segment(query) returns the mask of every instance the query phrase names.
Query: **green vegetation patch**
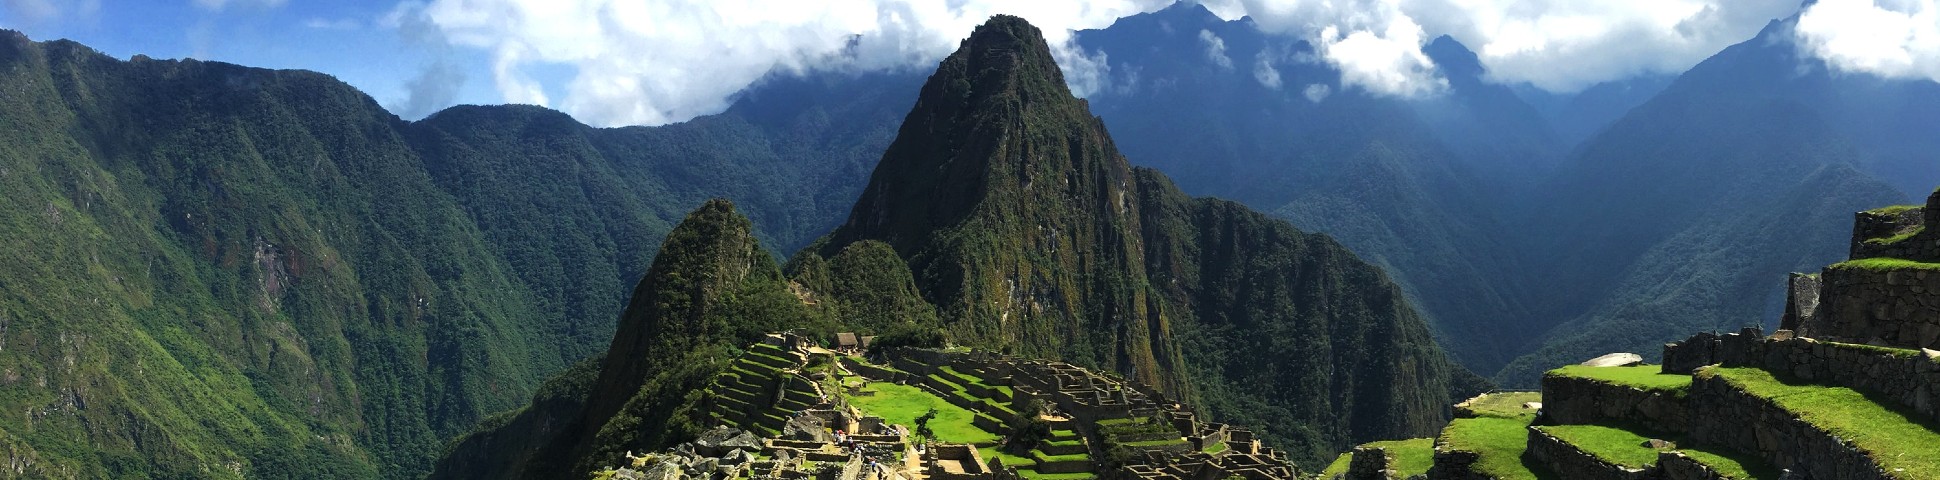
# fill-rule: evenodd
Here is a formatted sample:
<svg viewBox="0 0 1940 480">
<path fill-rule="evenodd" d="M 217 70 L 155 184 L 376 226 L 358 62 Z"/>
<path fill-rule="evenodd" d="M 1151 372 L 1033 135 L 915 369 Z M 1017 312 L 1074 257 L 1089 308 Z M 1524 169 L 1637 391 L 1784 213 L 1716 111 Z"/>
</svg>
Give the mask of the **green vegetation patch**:
<svg viewBox="0 0 1940 480">
<path fill-rule="evenodd" d="M 1856 269 L 1876 271 L 1916 270 L 1940 270 L 1940 264 L 1917 262 L 1909 260 L 1883 257 L 1859 259 L 1833 264 L 1826 268 L 1830 269 Z"/>
<path fill-rule="evenodd" d="M 1894 205 L 1865 211 L 1864 213 L 1879 215 L 1897 215 L 1916 208 L 1921 208 L 1923 205 Z"/>
<path fill-rule="evenodd" d="M 875 381 L 863 389 L 866 394 L 849 398 L 850 404 L 870 414 L 882 417 L 886 422 L 914 427 L 916 418 L 923 415 L 930 409 L 937 409 L 938 415 L 928 423 L 938 441 L 950 443 L 980 444 L 993 443 L 999 439 L 998 435 L 975 427 L 972 423 L 975 413 L 954 405 L 935 395 L 916 387 Z"/>
<path fill-rule="evenodd" d="M 1479 459 L 1472 467 L 1476 473 L 1502 480 L 1534 480 L 1554 477 L 1545 473 L 1541 474 L 1531 465 L 1524 463 L 1521 458 L 1527 444 L 1528 435 L 1526 428 L 1529 424 L 1528 419 L 1518 419 L 1487 417 L 1455 419 L 1443 430 L 1439 443 L 1450 450 L 1476 453 Z"/>
<path fill-rule="evenodd" d="M 1402 440 L 1373 442 L 1363 445 L 1367 447 L 1385 449 L 1393 459 L 1392 468 L 1403 478 L 1426 473 L 1433 464 L 1434 448 L 1434 438 L 1419 438 Z"/>
<path fill-rule="evenodd" d="M 1925 225 L 1921 225 L 1901 231 L 1889 237 L 1873 238 L 1864 240 L 1864 243 L 1876 245 L 1891 245 L 1909 239 L 1922 233 Z"/>
<path fill-rule="evenodd" d="M 1728 478 L 1745 479 L 1777 479 L 1780 474 L 1778 469 L 1756 459 L 1729 452 L 1687 448 L 1681 448 L 1680 451 L 1699 463 L 1709 466 L 1714 471 Z"/>
<path fill-rule="evenodd" d="M 1217 454 L 1227 450 L 1231 447 L 1225 442 L 1217 442 L 1202 449 L 1202 452 L 1210 454 Z"/>
<path fill-rule="evenodd" d="M 1940 450 L 1932 447 L 1940 444 L 1940 434 L 1933 425 L 1917 420 L 1872 400 L 1860 392 L 1847 388 L 1814 385 L 1784 381 L 1763 370 L 1752 368 L 1713 368 L 1700 371 L 1704 375 L 1716 375 L 1738 388 L 1771 401 L 1791 414 L 1834 435 L 1866 452 L 1888 471 L 1898 473 L 1901 478 L 1940 478 Z"/>
<path fill-rule="evenodd" d="M 1681 396 L 1688 390 L 1691 380 L 1690 375 L 1670 374 L 1661 373 L 1661 365 L 1642 365 L 1626 367 L 1589 367 L 1578 365 L 1572 365 L 1549 371 L 1544 375 L 1552 376 L 1584 379 L 1649 391 L 1668 393 Z"/>
<path fill-rule="evenodd" d="M 1824 344 L 1836 348 L 1864 351 L 1866 352 L 1890 356 L 1903 359 L 1910 358 L 1915 358 L 1922 355 L 1921 351 L 1911 349 L 1887 347 L 1859 344 L 1832 342 L 1823 342 Z"/>
<path fill-rule="evenodd" d="M 1523 419 L 1534 418 L 1535 410 L 1522 407 L 1525 403 L 1542 401 L 1541 392 L 1505 392 L 1488 394 L 1477 397 L 1466 403 L 1464 410 L 1473 416 L 1512 419 Z"/>
<path fill-rule="evenodd" d="M 1640 435 L 1629 430 L 1599 425 L 1559 425 L 1555 426 L 1540 426 L 1536 428 L 1602 460 L 1614 464 L 1634 468 L 1648 468 L 1656 463 L 1659 450 L 1643 445 L 1651 438 Z"/>
<path fill-rule="evenodd" d="M 1325 468 L 1319 476 L 1323 479 L 1330 479 L 1346 473 L 1350 465 L 1352 456 L 1352 451 L 1340 455 Z"/>
</svg>

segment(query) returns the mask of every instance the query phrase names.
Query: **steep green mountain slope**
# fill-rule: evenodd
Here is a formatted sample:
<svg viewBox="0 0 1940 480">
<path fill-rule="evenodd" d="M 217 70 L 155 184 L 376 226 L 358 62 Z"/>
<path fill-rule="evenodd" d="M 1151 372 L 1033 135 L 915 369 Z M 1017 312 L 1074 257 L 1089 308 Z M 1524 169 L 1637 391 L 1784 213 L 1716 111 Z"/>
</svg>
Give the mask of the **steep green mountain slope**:
<svg viewBox="0 0 1940 480">
<path fill-rule="evenodd" d="M 1786 34 L 1790 22 L 1775 22 L 1759 37 L 1729 48 L 1686 73 L 1663 92 L 1581 146 L 1573 163 L 1551 188 L 1549 209 L 1533 218 L 1527 228 L 1569 233 L 1556 237 L 1529 235 L 1525 250 L 1554 268 L 1547 279 L 1538 312 L 1564 321 L 1544 335 L 1539 347 L 1495 376 L 1504 384 L 1530 385 L 1545 366 L 1568 363 L 1612 351 L 1631 351 L 1655 357 L 1661 344 L 1696 330 L 1728 330 L 1775 321 L 1783 290 L 1767 280 L 1828 263 L 1844 256 L 1846 244 L 1839 240 L 1854 212 L 1882 204 L 1905 203 L 1905 195 L 1879 180 L 1892 172 L 1873 165 L 1877 157 L 1840 117 L 1800 92 L 1816 92 L 1829 81 L 1825 72 L 1803 74 L 1793 45 L 1773 39 Z"/>
<path fill-rule="evenodd" d="M 1164 171 L 1189 193 L 1232 199 L 1293 222 L 1299 228 L 1329 234 L 1394 277 L 1458 360 L 1479 371 L 1492 371 L 1509 361 L 1530 337 L 1531 323 L 1550 324 L 1528 316 L 1525 265 L 1504 240 L 1508 229 L 1502 215 L 1550 166 L 1561 150 L 1536 112 L 1505 89 L 1481 81 L 1482 69 L 1465 47 L 1441 38 L 1429 48 L 1451 84 L 1445 93 L 1412 100 L 1378 96 L 1339 84 L 1340 72 L 1320 63 L 1297 60 L 1316 53 L 1308 43 L 1264 33 L 1249 21 L 1223 21 L 1201 6 L 1181 4 L 1157 12 L 1127 17 L 1104 29 L 1078 32 L 1077 43 L 1110 59 L 1115 72 L 1136 72 L 1136 79 L 1088 98 L 1093 109 L 1117 135 L 1119 149 L 1135 163 Z M 1207 38 L 1218 38 L 1230 67 L 1208 60 Z M 1262 83 L 1260 65 L 1272 67 L 1270 82 Z M 1308 97 L 1309 88 L 1324 89 L 1327 95 Z"/>
<path fill-rule="evenodd" d="M 1155 171 L 1131 168 L 1084 101 L 1072 97 L 1036 28 L 1014 17 L 995 17 L 938 66 L 845 224 L 809 250 L 823 255 L 859 241 L 885 242 L 907 259 L 917 284 L 959 343 L 1027 355 L 1055 357 L 1114 370 L 1206 405 L 1216 417 L 1246 419 L 1303 460 L 1317 460 L 1355 441 L 1430 431 L 1446 418 L 1437 400 L 1476 386 L 1471 374 L 1447 361 L 1406 299 L 1384 275 L 1325 236 L 1304 233 L 1231 202 L 1187 197 Z"/>
<path fill-rule="evenodd" d="M 471 434 L 461 437 L 438 463 L 433 478 L 555 478 L 617 461 L 622 452 L 660 449 L 698 434 L 696 403 L 699 391 L 737 355 L 734 349 L 755 342 L 763 333 L 803 327 L 826 335 L 832 328 L 790 292 L 774 260 L 754 237 L 752 224 L 728 202 L 716 200 L 695 211 L 669 234 L 647 275 L 639 283 L 606 354 L 587 361 L 548 382 L 528 406 L 490 418 Z"/>
<path fill-rule="evenodd" d="M 893 76 L 857 76 L 848 83 L 776 78 L 724 114 L 661 128 L 591 129 L 553 112 L 526 107 L 464 107 L 413 124 L 401 121 L 355 90 L 324 75 L 193 61 L 114 60 L 73 42 L 36 43 L 9 31 L 0 40 L 0 192 L 0 233 L 0 326 L 0 381 L 11 385 L 0 406 L 23 414 L 0 419 L 0 434 L 41 473 L 77 477 L 420 476 L 448 438 L 470 429 L 484 414 L 517 406 L 548 376 L 597 351 L 608 341 L 626 290 L 651 259 L 648 249 L 690 206 L 717 195 L 762 206 L 756 218 L 784 244 L 799 244 L 828 227 L 859 189 L 859 182 L 820 184 L 845 175 L 859 178 L 883 143 L 914 82 Z"/>
</svg>

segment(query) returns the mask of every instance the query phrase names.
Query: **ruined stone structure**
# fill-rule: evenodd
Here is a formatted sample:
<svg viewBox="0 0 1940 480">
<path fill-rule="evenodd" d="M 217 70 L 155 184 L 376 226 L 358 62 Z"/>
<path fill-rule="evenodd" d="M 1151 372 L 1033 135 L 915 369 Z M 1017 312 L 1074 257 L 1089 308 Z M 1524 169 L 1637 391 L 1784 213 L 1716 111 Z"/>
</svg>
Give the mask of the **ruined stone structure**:
<svg viewBox="0 0 1940 480">
<path fill-rule="evenodd" d="M 1792 281 L 1786 317 L 1780 327 L 1813 338 L 1909 348 L 1940 348 L 1940 264 L 1940 229 L 1927 229 L 1929 224 L 1940 224 L 1940 191 L 1936 191 L 1925 207 L 1897 207 L 1857 213 L 1850 250 L 1854 261 L 1827 266 L 1814 281 Z"/>
</svg>

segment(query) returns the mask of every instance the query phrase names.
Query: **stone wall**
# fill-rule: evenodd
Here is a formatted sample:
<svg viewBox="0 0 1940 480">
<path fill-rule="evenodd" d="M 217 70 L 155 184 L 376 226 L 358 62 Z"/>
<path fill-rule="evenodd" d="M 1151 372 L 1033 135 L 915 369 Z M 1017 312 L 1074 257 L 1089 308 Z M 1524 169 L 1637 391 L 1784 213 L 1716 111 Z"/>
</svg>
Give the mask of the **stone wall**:
<svg viewBox="0 0 1940 480">
<path fill-rule="evenodd" d="M 1885 257 L 1925 261 L 1940 261 L 1940 245 L 1934 241 L 1940 238 L 1940 232 L 1928 232 L 1923 230 L 1909 238 L 1893 243 L 1868 242 L 1868 240 L 1888 238 L 1912 229 L 1922 229 L 1928 225 L 1940 225 L 1931 219 L 1940 212 L 1934 203 L 1940 194 L 1929 198 L 1927 206 L 1890 214 L 1878 213 L 1871 211 L 1860 212 L 1855 215 L 1853 234 L 1849 251 L 1851 259 Z"/>
<path fill-rule="evenodd" d="M 871 380 L 898 383 L 903 383 L 911 380 L 907 374 L 879 366 L 860 362 L 847 357 L 841 357 L 840 361 L 843 367 L 856 374 Z"/>
<path fill-rule="evenodd" d="M 1495 480 L 1476 471 L 1472 466 L 1479 461 L 1479 454 L 1475 452 L 1452 450 L 1447 450 L 1438 444 L 1433 463 L 1427 475 L 1428 479 L 1441 480 Z"/>
<path fill-rule="evenodd" d="M 1681 452 L 1673 451 L 1659 452 L 1656 468 L 1659 476 L 1662 480 L 1729 480 L 1729 478 L 1721 474 L 1711 467 L 1696 460 Z"/>
<path fill-rule="evenodd" d="M 1535 427 L 1529 427 L 1528 431 L 1529 437 L 1525 455 L 1536 462 L 1549 467 L 1561 478 L 1576 480 L 1647 480 L 1655 478 L 1655 469 L 1631 468 L 1607 462 Z M 1545 412 L 1550 406 L 1545 401 Z"/>
<path fill-rule="evenodd" d="M 1832 266 L 1825 269 L 1821 276 L 1824 284 L 1819 308 L 1811 322 L 1801 324 L 1798 332 L 1801 336 L 1850 341 L 1856 343 L 1876 343 L 1907 348 L 1940 348 L 1940 272 L 1920 269 L 1877 270 L 1868 268 Z"/>
<path fill-rule="evenodd" d="M 1896 401 L 1907 413 L 1940 422 L 1940 360 L 1925 352 L 1888 349 L 1794 337 L 1784 330 L 1766 339 L 1743 334 L 1717 335 L 1703 333 L 1683 342 L 1666 345 L 1666 371 L 1671 372 L 1670 359 L 1678 357 L 1698 357 L 1700 353 L 1709 353 L 1700 365 L 1719 364 L 1729 367 L 1753 367 L 1796 379 L 1855 389 Z"/>
<path fill-rule="evenodd" d="M 1863 453 L 1768 401 L 1732 387 L 1723 377 L 1699 373 L 1694 379 L 1688 401 L 1691 408 L 1690 438 L 1702 444 L 1717 445 L 1760 458 L 1773 465 L 1805 472 L 1812 478 L 1862 480 L 1891 478 Z"/>
<path fill-rule="evenodd" d="M 1763 337 L 1762 330 L 1755 328 L 1746 328 L 1737 333 L 1721 335 L 1707 332 L 1700 333 L 1684 341 L 1665 344 L 1662 372 L 1672 374 L 1691 374 L 1699 367 L 1723 363 L 1728 359 L 1742 363 L 1753 356 L 1753 352 L 1758 350 Z"/>
<path fill-rule="evenodd" d="M 1593 424 L 1612 419 L 1636 424 L 1651 430 L 1667 433 L 1682 432 L 1688 421 L 1688 411 L 1682 398 L 1662 392 L 1649 391 L 1582 378 L 1558 376 L 1546 376 L 1542 379 L 1543 397 L 1542 413 L 1547 421 L 1558 424 Z"/>
<path fill-rule="evenodd" d="M 1393 461 L 1384 448 L 1374 447 L 1357 447 L 1352 450 L 1348 469 L 1344 476 L 1344 480 L 1387 480 L 1395 477 L 1395 473 L 1391 468 Z"/>
<path fill-rule="evenodd" d="M 1787 298 L 1783 315 L 1780 322 L 1780 329 L 1797 331 L 1801 325 L 1815 322 L 1823 284 L 1820 274 L 1791 273 L 1787 283 Z"/>
</svg>

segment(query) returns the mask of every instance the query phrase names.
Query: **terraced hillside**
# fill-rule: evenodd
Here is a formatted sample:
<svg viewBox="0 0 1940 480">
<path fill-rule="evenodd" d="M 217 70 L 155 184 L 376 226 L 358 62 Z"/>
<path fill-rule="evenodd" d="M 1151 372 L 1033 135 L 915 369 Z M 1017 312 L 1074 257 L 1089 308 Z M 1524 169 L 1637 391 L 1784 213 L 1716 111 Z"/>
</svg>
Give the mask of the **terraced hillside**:
<svg viewBox="0 0 1940 480">
<path fill-rule="evenodd" d="M 1240 477 L 1257 480 L 1288 480 L 1305 477 L 1281 453 L 1265 446 L 1245 428 L 1199 421 L 1191 409 L 1144 385 L 1059 362 L 1025 359 L 969 350 L 895 349 L 862 357 L 849 350 L 839 354 L 821 347 L 819 339 L 787 333 L 773 334 L 746 348 L 699 392 L 698 408 L 689 414 L 706 429 L 700 438 L 659 453 L 627 456 L 624 464 L 593 472 L 594 478 L 714 478 L 837 478 L 847 480 L 1074 480 L 1106 477 L 1169 480 Z"/>
<path fill-rule="evenodd" d="M 1940 387 L 1940 299 L 1940 235 L 1924 227 L 1940 219 L 1940 191 L 1923 206 L 1897 206 L 1857 213 L 1849 261 L 1831 265 L 1814 275 L 1793 274 L 1783 328 L 1768 337 L 1755 328 L 1724 335 L 1704 333 L 1664 346 L 1665 365 L 1567 366 L 1545 373 L 1541 392 L 1486 394 L 1457 406 L 1458 417 L 1433 442 L 1432 467 L 1419 472 L 1423 441 L 1366 445 L 1340 458 L 1322 476 L 1330 478 L 1402 478 L 1422 472 L 1430 479 L 1496 478 L 1501 479 L 1736 479 L 1761 478 L 1860 479 L 1940 479 L 1940 404 L 1934 396 Z"/>
</svg>

